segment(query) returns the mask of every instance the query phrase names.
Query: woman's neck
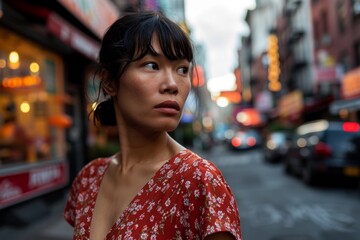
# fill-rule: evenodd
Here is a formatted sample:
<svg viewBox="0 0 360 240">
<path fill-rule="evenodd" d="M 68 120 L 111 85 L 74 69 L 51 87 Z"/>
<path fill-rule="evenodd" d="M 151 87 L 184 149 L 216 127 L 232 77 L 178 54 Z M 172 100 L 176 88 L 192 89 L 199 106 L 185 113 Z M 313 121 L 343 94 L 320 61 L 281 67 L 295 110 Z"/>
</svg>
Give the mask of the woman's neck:
<svg viewBox="0 0 360 240">
<path fill-rule="evenodd" d="M 173 139 L 165 132 L 161 133 L 155 133 L 146 135 L 138 134 L 120 134 L 120 151 L 117 156 L 118 165 L 120 173 L 124 173 L 128 172 L 136 166 L 142 165 L 143 166 L 156 166 L 166 161 L 177 153 L 184 148 Z"/>
</svg>

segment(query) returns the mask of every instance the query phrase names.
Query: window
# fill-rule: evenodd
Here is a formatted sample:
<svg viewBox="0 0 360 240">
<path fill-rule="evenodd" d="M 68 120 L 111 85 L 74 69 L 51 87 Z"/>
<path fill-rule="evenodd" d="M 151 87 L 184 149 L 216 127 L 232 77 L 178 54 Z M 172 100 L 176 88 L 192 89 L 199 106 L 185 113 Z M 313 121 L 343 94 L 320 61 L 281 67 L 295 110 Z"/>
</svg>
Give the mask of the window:
<svg viewBox="0 0 360 240">
<path fill-rule="evenodd" d="M 355 57 L 355 66 L 360 66 L 360 42 L 356 42 L 358 43 L 355 43 L 354 49 Z"/>
<path fill-rule="evenodd" d="M 352 3 L 352 9 L 354 17 L 359 17 L 360 15 L 360 0 L 353 0 Z"/>
<path fill-rule="evenodd" d="M 327 18 L 328 20 L 327 16 L 327 12 L 323 11 L 321 14 L 322 30 L 323 35 L 327 35 L 328 33 L 328 25 Z"/>
<path fill-rule="evenodd" d="M 63 105 L 59 100 L 63 93 L 62 77 L 57 74 L 62 71 L 62 62 L 59 56 L 47 51 L 39 46 L 7 30 L 0 28 L 0 169 L 6 165 L 17 164 L 22 163 L 27 164 L 56 159 L 64 159 L 65 149 L 65 130 L 59 124 L 63 123 Z"/>
<path fill-rule="evenodd" d="M 345 3 L 343 1 L 339 1 L 337 5 L 337 10 L 338 28 L 340 33 L 344 33 L 346 29 L 346 12 Z"/>
</svg>

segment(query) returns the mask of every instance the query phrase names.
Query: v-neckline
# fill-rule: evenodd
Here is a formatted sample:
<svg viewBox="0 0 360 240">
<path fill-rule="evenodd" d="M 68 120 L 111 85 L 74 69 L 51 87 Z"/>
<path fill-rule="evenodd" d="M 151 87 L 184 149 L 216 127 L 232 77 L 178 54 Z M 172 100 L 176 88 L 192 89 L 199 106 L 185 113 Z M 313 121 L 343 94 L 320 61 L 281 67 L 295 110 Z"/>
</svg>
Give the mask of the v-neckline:
<svg viewBox="0 0 360 240">
<path fill-rule="evenodd" d="M 139 199 L 146 190 L 148 190 L 150 182 L 153 182 L 153 180 L 159 178 L 159 175 L 163 175 L 163 170 L 167 164 L 172 164 L 179 155 L 186 155 L 190 152 L 189 151 L 188 149 L 183 149 L 168 159 L 154 174 L 138 192 L 129 203 L 127 206 L 122 212 L 116 219 L 116 221 L 112 224 L 110 228 L 107 232 L 104 239 L 107 239 L 110 233 L 111 234 L 122 221 L 123 220 L 125 215 L 127 215 L 132 212 L 131 206 Z M 93 195 L 92 208 L 93 210 L 90 217 L 90 221 L 88 235 L 88 239 L 90 239 L 91 226 L 95 209 L 97 198 L 100 191 L 101 184 L 106 173 L 109 168 L 112 157 L 110 157 L 106 163 L 106 167 L 104 171 L 103 172 L 102 176 L 100 176 L 97 182 L 98 190 L 94 196 Z"/>
</svg>

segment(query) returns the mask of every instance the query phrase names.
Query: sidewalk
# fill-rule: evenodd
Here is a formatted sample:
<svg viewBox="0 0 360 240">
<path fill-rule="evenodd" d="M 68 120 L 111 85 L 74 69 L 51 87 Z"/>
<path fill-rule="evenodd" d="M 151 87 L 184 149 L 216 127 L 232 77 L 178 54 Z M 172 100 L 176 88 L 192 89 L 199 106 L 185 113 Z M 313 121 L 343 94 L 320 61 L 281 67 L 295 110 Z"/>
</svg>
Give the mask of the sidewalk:
<svg viewBox="0 0 360 240">
<path fill-rule="evenodd" d="M 49 207 L 49 214 L 46 216 L 24 227 L 8 226 L 0 226 L 0 239 L 5 240 L 15 239 L 18 240 L 71 240 L 73 235 L 73 230 L 71 226 L 64 220 L 63 216 L 63 212 L 65 204 L 65 199 L 68 197 L 64 195 L 62 198 L 52 203 Z"/>
</svg>

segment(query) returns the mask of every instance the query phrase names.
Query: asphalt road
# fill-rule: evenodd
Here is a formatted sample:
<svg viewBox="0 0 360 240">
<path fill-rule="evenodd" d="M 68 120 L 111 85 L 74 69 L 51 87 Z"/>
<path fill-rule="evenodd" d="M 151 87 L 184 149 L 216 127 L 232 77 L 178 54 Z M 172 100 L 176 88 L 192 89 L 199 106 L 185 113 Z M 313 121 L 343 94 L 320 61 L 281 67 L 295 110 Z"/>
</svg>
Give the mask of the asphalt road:
<svg viewBox="0 0 360 240">
<path fill-rule="evenodd" d="M 299 179 L 285 174 L 281 164 L 268 164 L 263 161 L 263 155 L 261 151 L 257 150 L 245 152 L 233 152 L 219 146 L 207 157 L 220 168 L 236 197 L 241 218 L 242 233 L 245 240 L 360 240 L 360 192 L 357 186 L 325 184 L 315 187 L 308 187 Z"/>
</svg>

